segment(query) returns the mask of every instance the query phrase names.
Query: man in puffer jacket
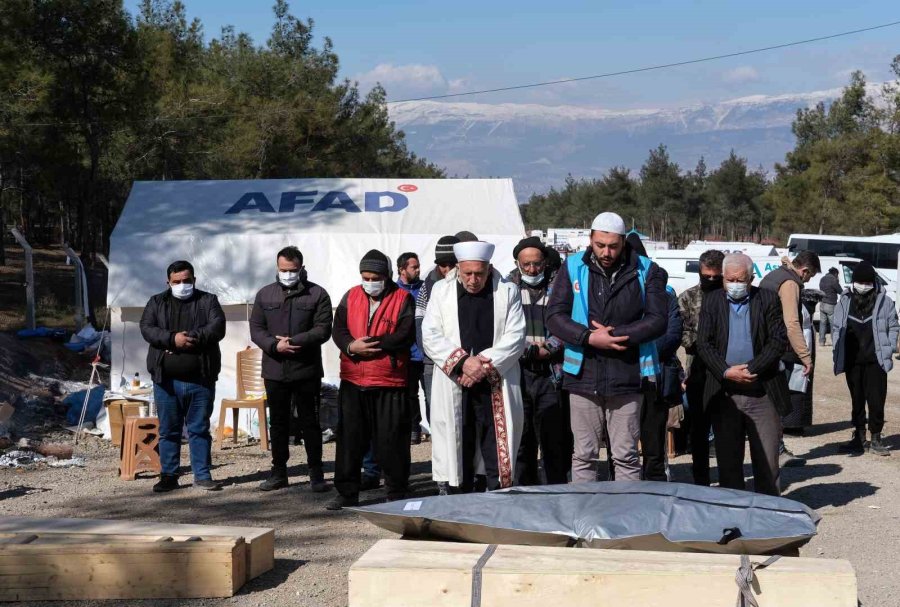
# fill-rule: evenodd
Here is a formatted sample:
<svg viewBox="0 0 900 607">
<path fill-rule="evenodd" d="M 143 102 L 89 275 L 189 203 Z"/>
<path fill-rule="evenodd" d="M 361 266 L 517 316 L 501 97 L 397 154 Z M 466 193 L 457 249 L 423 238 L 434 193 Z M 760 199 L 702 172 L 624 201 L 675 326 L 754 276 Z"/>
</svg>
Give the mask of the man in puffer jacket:
<svg viewBox="0 0 900 607">
<path fill-rule="evenodd" d="M 884 425 L 884 410 L 887 388 L 887 374 L 893 367 L 892 355 L 896 352 L 900 328 L 894 303 L 884 291 L 871 263 L 862 261 L 854 269 L 852 287 L 839 298 L 834 314 L 832 332 L 834 367 L 835 374 L 845 373 L 852 403 L 852 420 L 854 431 L 850 441 L 840 446 L 842 452 L 854 454 L 863 453 L 867 447 L 873 455 L 891 455 L 880 434 Z M 868 427 L 871 434 L 871 442 L 866 442 L 866 405 L 868 405 Z"/>
</svg>

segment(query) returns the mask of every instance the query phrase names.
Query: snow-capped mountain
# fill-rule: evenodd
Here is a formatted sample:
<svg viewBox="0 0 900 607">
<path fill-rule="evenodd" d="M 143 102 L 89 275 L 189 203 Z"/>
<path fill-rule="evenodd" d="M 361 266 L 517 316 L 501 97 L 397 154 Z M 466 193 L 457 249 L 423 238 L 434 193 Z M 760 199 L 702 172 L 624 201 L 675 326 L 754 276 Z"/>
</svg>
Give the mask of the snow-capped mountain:
<svg viewBox="0 0 900 607">
<path fill-rule="evenodd" d="M 733 150 L 747 159 L 751 167 L 761 166 L 768 171 L 795 145 L 790 125 L 799 108 L 813 107 L 820 102 L 828 103 L 841 95 L 841 88 L 816 92 L 770 96 L 760 95 L 676 109 L 643 109 L 619 111 L 577 106 L 548 106 L 533 104 L 496 104 L 423 101 L 390 105 L 390 113 L 397 126 L 405 132 L 409 148 L 447 170 L 450 176 L 487 177 L 509 176 L 514 178 L 518 196 L 523 203 L 534 192 L 543 192 L 554 186 L 559 187 L 568 173 L 578 177 L 599 177 L 612 166 L 625 166 L 637 171 L 648 155 L 648 151 L 662 143 L 668 146 L 670 156 L 685 169 L 692 169 L 702 155 L 711 170 Z M 876 95 L 881 85 L 869 84 L 871 94 Z"/>
</svg>

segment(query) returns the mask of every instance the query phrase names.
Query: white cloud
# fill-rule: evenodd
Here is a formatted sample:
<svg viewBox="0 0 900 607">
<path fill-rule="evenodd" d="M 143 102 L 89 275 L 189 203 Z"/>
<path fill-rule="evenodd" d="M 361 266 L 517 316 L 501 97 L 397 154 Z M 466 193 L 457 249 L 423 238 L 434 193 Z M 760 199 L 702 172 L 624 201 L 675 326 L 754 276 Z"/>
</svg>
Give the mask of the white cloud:
<svg viewBox="0 0 900 607">
<path fill-rule="evenodd" d="M 741 66 L 723 73 L 722 80 L 728 84 L 744 84 L 754 82 L 760 80 L 760 75 L 757 69 L 751 66 Z"/>
<path fill-rule="evenodd" d="M 453 81 L 449 84 L 437 66 L 433 65 L 414 64 L 396 65 L 385 63 L 379 65 L 367 72 L 355 76 L 354 80 L 358 81 L 361 89 L 366 92 L 379 83 L 384 87 L 390 99 L 412 96 L 422 96 L 445 93 L 451 85 L 462 81 Z"/>
</svg>

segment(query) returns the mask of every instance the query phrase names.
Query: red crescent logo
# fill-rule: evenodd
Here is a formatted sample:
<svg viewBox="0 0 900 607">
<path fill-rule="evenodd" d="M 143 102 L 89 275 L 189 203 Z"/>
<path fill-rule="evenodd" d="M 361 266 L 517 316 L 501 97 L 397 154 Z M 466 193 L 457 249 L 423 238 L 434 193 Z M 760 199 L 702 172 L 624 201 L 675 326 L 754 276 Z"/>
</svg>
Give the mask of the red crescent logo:
<svg viewBox="0 0 900 607">
<path fill-rule="evenodd" d="M 414 185 L 410 184 L 405 184 L 398 186 L 398 190 L 402 192 L 414 192 L 418 190 L 418 187 Z"/>
</svg>

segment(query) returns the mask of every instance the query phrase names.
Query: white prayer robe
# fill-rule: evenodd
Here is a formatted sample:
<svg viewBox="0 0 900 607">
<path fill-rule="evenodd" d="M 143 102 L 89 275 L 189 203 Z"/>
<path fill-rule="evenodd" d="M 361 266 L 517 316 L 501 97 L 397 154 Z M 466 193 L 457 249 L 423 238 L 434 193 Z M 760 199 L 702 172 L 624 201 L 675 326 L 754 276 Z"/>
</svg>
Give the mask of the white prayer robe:
<svg viewBox="0 0 900 607">
<path fill-rule="evenodd" d="M 435 369 L 432 380 L 431 403 L 432 476 L 435 481 L 448 483 L 452 486 L 461 486 L 463 473 L 462 456 L 462 388 L 448 374 L 466 352 L 462 351 L 458 315 L 457 274 L 454 269 L 445 279 L 434 284 L 422 325 L 422 336 L 425 353 L 434 361 Z M 518 287 L 513 283 L 503 280 L 498 272 L 492 269 L 494 324 L 493 346 L 479 353 L 490 360 L 499 377 L 502 390 L 493 391 L 492 399 L 495 409 L 495 429 L 498 435 L 498 461 L 502 483 L 506 474 L 507 484 L 515 477 L 515 462 L 524 427 L 524 414 L 520 383 L 519 360 L 526 347 L 526 326 Z M 501 447 L 500 436 L 506 436 Z"/>
</svg>

